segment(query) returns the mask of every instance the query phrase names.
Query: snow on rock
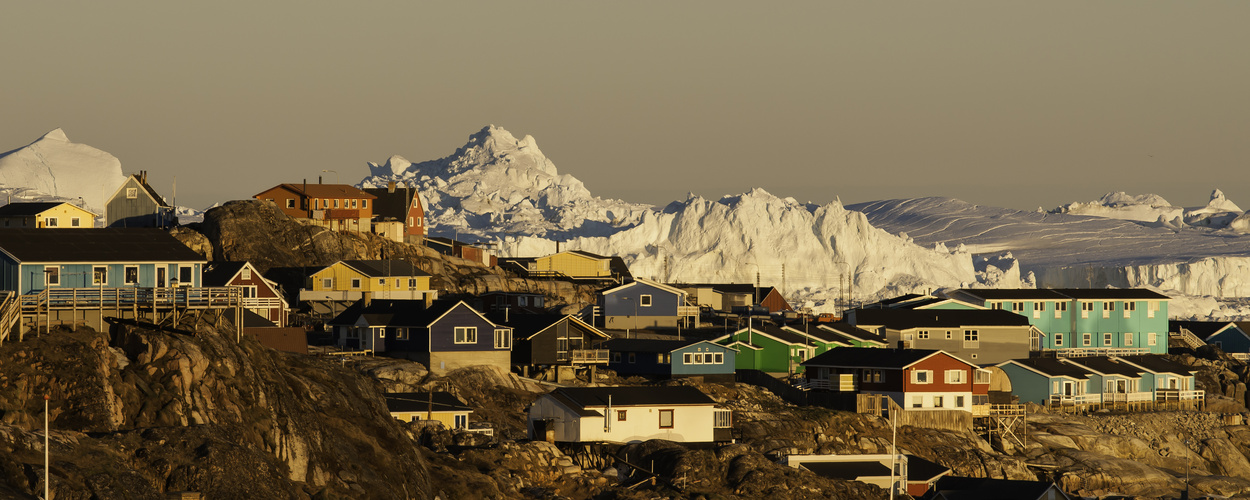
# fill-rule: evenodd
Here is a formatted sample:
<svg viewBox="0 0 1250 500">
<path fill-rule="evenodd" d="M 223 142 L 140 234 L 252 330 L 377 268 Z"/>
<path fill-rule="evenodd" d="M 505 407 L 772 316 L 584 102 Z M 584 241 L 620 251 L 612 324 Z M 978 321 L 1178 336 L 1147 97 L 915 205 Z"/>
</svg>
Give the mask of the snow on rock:
<svg viewBox="0 0 1250 500">
<path fill-rule="evenodd" d="M 1094 216 L 1154 223 L 1162 218 L 1169 221 L 1184 216 L 1185 208 L 1174 206 L 1160 196 L 1154 194 L 1138 195 L 1129 195 L 1124 192 L 1112 192 L 1106 194 L 1098 200 L 1085 203 L 1076 202 L 1053 209 L 1050 213 L 1060 213 L 1064 214 Z"/>
<path fill-rule="evenodd" d="M 421 194 L 431 228 L 435 232 L 470 234 L 485 238 L 498 234 L 526 234 L 561 239 L 584 234 L 607 235 L 637 220 L 650 206 L 614 200 L 605 200 L 591 195 L 582 182 L 569 175 L 558 174 L 555 165 L 541 152 L 532 136 L 517 139 L 505 129 L 491 125 L 470 136 L 468 143 L 445 158 L 413 164 L 400 156 L 392 156 L 385 164 L 369 163 L 370 176 L 361 181 L 359 187 L 385 187 L 389 181 L 411 186 Z"/>
<path fill-rule="evenodd" d="M 24 147 L 0 154 L 0 185 L 12 194 L 18 193 L 18 200 L 67 201 L 76 203 L 80 197 L 89 210 L 102 214 L 105 199 L 125 180 L 119 160 L 111 154 L 87 145 L 70 142 L 63 130 L 57 128 Z"/>
</svg>

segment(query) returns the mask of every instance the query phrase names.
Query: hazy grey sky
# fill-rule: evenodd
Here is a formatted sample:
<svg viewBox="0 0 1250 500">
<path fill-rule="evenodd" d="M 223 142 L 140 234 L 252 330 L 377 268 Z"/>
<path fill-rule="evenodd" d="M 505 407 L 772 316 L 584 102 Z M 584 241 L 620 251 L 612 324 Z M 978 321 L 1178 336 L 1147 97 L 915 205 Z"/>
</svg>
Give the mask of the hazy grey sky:
<svg viewBox="0 0 1250 500">
<path fill-rule="evenodd" d="M 162 193 L 177 175 L 179 204 L 197 207 L 250 196 L 280 182 L 297 182 L 331 168 L 352 184 L 368 174 L 364 164 L 399 154 L 414 162 L 446 156 L 487 123 L 532 136 L 563 173 L 573 174 L 598 196 L 662 204 L 691 192 L 714 198 L 760 186 L 780 196 L 822 203 L 839 196 L 846 203 L 896 197 L 952 196 L 976 203 L 1031 209 L 1093 199 L 1110 190 L 1160 194 L 1175 204 L 1200 206 L 1217 186 L 1247 209 L 1250 202 L 1250 2 L 1125 1 L 1119 2 L 512 2 L 6 2 L 0 34 L 0 151 L 19 147 L 60 126 L 70 138 L 115 154 L 127 172 L 144 169 Z"/>
</svg>

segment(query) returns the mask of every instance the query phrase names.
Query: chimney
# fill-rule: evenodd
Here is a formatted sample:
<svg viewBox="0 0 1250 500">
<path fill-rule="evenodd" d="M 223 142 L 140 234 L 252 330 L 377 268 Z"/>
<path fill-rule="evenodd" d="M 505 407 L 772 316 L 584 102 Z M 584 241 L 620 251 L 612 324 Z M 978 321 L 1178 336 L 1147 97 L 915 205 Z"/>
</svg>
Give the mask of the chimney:
<svg viewBox="0 0 1250 500">
<path fill-rule="evenodd" d="M 388 182 L 388 187 L 387 185 L 388 193 L 391 194 L 395 193 L 396 188 L 396 184 L 393 180 Z"/>
<path fill-rule="evenodd" d="M 141 170 L 139 174 L 140 176 L 140 182 L 142 183 L 146 183 L 146 170 Z"/>
<path fill-rule="evenodd" d="M 322 176 L 318 176 L 318 184 L 322 184 Z"/>
</svg>

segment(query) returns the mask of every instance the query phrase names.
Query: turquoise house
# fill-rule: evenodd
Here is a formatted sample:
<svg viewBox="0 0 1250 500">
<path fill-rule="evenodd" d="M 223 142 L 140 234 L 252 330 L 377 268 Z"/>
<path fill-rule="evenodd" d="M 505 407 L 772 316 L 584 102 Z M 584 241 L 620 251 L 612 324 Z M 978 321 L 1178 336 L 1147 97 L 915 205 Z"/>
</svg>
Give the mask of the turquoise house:
<svg viewBox="0 0 1250 500">
<path fill-rule="evenodd" d="M 708 341 L 692 340 L 621 339 L 612 339 L 601 345 L 611 353 L 608 367 L 621 375 L 644 375 L 677 378 L 697 376 L 713 380 L 732 381 L 736 367 L 737 350 Z"/>
<path fill-rule="evenodd" d="M 144 228 L 98 228 L 46 229 L 0 229 L 0 289 L 26 294 L 35 293 L 48 288 L 142 288 L 180 286 L 201 287 L 201 275 L 206 259 L 163 230 Z"/>
<path fill-rule="evenodd" d="M 777 374 L 801 373 L 803 369 L 800 363 L 815 356 L 818 346 L 814 340 L 788 328 L 779 327 L 769 323 L 748 326 L 712 341 L 737 350 L 736 365 L 737 369 L 752 369 Z M 827 349 L 829 344 L 822 344 Z"/>
<path fill-rule="evenodd" d="M 1081 366 L 1070 362 L 1065 358 L 1035 358 L 1009 360 L 995 365 L 1006 373 L 1011 383 L 1012 393 L 1019 398 L 1021 403 L 1033 403 L 1046 406 L 1073 405 L 1095 405 L 1101 402 L 1101 394 L 1099 388 L 1094 385 L 1091 371 Z"/>
<path fill-rule="evenodd" d="M 1168 346 L 1168 296 L 1146 289 L 961 289 L 951 293 L 953 298 L 983 305 L 991 309 L 1008 310 L 1024 316 L 1041 332 L 1040 346 L 1041 350 L 1055 350 L 1065 355 L 1078 351 L 1089 351 L 1113 355 L 1154 353 L 1166 354 Z"/>
<path fill-rule="evenodd" d="M 1196 383 L 1194 375 L 1197 371 L 1185 365 L 1172 361 L 1160 355 L 1117 356 L 1120 361 L 1133 366 L 1142 371 L 1142 390 L 1153 392 L 1156 401 L 1203 399 L 1203 391 L 1197 390 Z"/>
</svg>

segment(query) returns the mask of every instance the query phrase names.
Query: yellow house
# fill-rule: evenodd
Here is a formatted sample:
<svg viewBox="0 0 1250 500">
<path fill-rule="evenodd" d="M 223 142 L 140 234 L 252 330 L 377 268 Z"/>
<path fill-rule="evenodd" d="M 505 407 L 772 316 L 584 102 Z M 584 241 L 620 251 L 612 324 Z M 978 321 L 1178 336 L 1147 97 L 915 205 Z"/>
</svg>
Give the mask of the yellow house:
<svg viewBox="0 0 1250 500">
<path fill-rule="evenodd" d="M 447 429 L 466 429 L 468 425 L 468 416 L 473 410 L 449 392 L 434 391 L 434 392 L 390 393 L 385 395 L 388 410 L 392 416 L 404 422 L 428 420 L 440 421 Z"/>
<path fill-rule="evenodd" d="M 387 299 L 437 299 L 437 292 L 431 289 L 431 275 L 421 270 L 408 262 L 399 260 L 346 260 L 337 262 L 312 274 L 305 289 L 301 291 L 300 300 L 358 300 L 368 291 L 373 298 Z"/>
<path fill-rule="evenodd" d="M 0 208 L 0 227 L 55 228 L 94 228 L 97 214 L 66 202 L 19 202 L 5 205 Z"/>
</svg>

